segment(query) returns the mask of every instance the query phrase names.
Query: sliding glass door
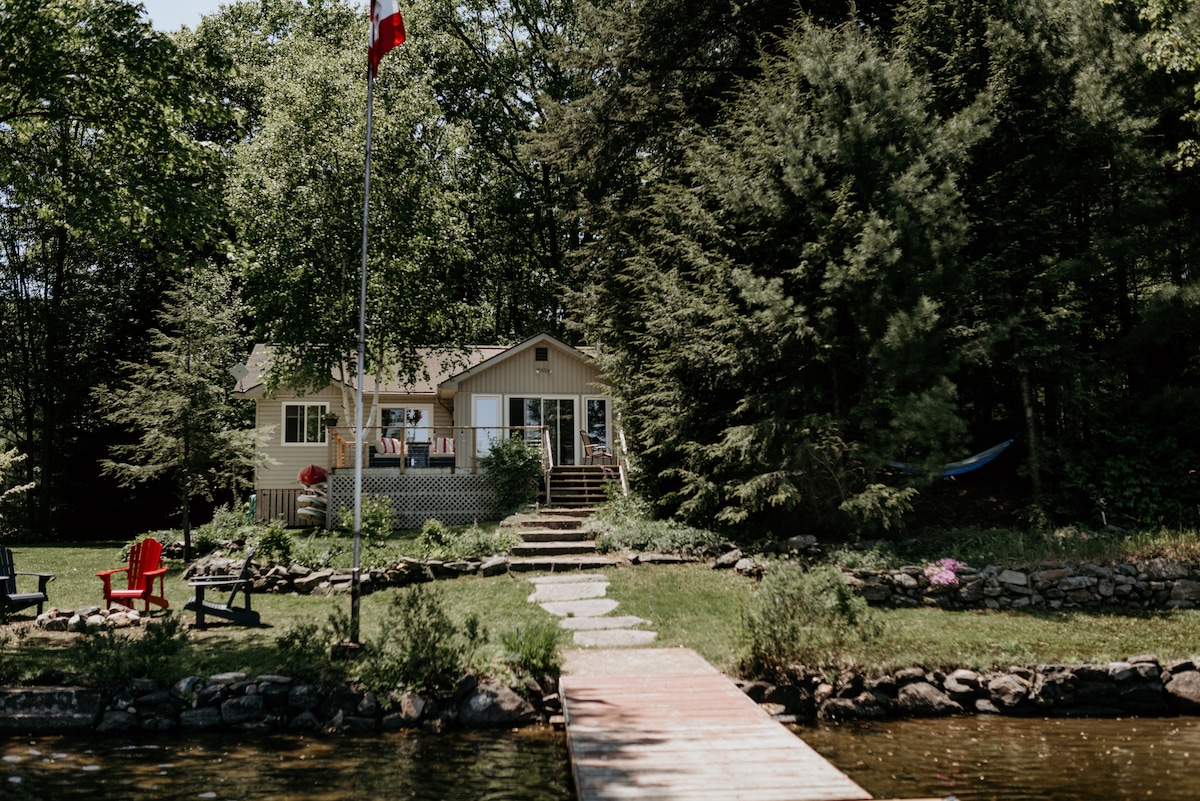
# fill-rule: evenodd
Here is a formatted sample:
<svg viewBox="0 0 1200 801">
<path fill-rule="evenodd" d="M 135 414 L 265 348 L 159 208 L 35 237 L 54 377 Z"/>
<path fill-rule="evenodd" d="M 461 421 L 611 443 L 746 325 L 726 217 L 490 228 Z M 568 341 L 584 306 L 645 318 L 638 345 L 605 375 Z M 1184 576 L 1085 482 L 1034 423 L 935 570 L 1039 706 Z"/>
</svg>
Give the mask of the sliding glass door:
<svg viewBox="0 0 1200 801">
<path fill-rule="evenodd" d="M 575 464 L 576 419 L 576 400 L 572 398 L 515 398 L 509 398 L 509 426 L 546 426 L 549 432 L 551 453 L 555 464 Z M 539 431 L 527 430 L 524 434 L 530 443 L 539 444 Z"/>
</svg>

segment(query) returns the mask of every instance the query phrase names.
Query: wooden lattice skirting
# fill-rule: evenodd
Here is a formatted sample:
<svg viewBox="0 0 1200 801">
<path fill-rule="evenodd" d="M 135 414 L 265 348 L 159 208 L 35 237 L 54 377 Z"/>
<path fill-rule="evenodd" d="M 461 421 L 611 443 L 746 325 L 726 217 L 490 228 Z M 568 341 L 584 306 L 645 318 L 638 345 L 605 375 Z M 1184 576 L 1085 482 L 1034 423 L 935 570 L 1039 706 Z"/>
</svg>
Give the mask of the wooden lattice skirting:
<svg viewBox="0 0 1200 801">
<path fill-rule="evenodd" d="M 418 528 L 428 519 L 436 519 L 448 525 L 467 525 L 477 521 L 492 520 L 497 518 L 493 491 L 488 487 L 482 474 L 448 474 L 426 475 L 407 474 L 403 475 L 363 475 L 363 496 L 388 496 L 392 501 L 398 528 Z M 329 500 L 329 521 L 337 521 L 342 509 L 353 508 L 354 475 L 335 475 L 331 477 Z"/>
</svg>

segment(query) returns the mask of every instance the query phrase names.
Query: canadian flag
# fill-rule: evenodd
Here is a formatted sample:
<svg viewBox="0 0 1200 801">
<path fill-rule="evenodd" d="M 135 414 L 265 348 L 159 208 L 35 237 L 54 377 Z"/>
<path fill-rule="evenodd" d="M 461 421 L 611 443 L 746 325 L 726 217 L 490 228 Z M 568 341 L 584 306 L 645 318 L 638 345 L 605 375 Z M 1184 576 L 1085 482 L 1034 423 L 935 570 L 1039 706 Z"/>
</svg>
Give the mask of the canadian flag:
<svg viewBox="0 0 1200 801">
<path fill-rule="evenodd" d="M 371 33 L 369 51 L 369 68 L 371 77 L 376 76 L 378 64 L 386 53 L 396 46 L 404 43 L 406 37 L 403 19 L 399 10 L 398 0 L 372 0 L 371 11 Z"/>
</svg>

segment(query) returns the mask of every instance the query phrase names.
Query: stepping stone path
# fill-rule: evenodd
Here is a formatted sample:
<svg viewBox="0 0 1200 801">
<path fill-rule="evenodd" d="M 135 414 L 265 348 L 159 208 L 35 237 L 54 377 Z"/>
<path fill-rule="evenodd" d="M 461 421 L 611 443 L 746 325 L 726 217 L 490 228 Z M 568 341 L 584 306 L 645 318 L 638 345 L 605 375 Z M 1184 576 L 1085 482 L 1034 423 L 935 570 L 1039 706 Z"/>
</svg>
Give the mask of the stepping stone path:
<svg viewBox="0 0 1200 801">
<path fill-rule="evenodd" d="M 574 642 L 577 646 L 592 647 L 622 647 L 647 645 L 654 641 L 657 632 L 636 628 L 649 622 L 635 616 L 611 616 L 618 606 L 618 602 L 605 597 L 609 583 L 605 575 L 586 573 L 552 575 L 530 579 L 537 589 L 526 599 L 560 618 L 559 627 L 574 632 Z"/>
</svg>

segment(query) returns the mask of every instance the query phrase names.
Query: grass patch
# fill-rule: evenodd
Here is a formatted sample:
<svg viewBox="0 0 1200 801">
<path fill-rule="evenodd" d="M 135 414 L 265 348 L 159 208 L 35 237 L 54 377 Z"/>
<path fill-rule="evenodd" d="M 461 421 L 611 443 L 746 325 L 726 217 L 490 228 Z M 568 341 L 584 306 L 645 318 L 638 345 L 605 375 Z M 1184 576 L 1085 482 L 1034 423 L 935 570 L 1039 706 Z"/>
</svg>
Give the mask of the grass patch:
<svg viewBox="0 0 1200 801">
<path fill-rule="evenodd" d="M 1129 532 L 1111 530 L 1098 532 L 1069 526 L 1045 531 L 1019 531 L 996 529 L 960 529 L 923 533 L 920 537 L 888 543 L 872 543 L 856 550 L 874 551 L 889 567 L 926 562 L 945 557 L 956 558 L 978 568 L 991 564 L 1008 566 L 1053 560 L 1103 563 L 1133 562 L 1157 558 L 1169 558 L 1185 563 L 1200 562 L 1200 533 L 1193 530 L 1182 531 L 1163 529 Z"/>
<path fill-rule="evenodd" d="M 1151 652 L 1165 662 L 1198 653 L 1196 635 L 1200 611 L 1068 610 L 951 611 L 919 608 L 871 610 L 882 627 L 876 639 L 843 645 L 844 658 L 862 668 L 886 670 L 915 665 L 931 669 L 966 667 L 983 670 L 1021 664 L 1105 662 Z M 611 582 L 607 595 L 621 603 L 619 613 L 643 617 L 658 634 L 657 645 L 691 647 L 716 666 L 730 673 L 749 650 L 743 631 L 743 616 L 761 585 L 731 571 L 716 571 L 703 564 L 687 565 L 645 565 L 606 571 Z M 533 592 L 530 574 L 510 574 L 493 578 L 467 577 L 437 583 L 440 600 L 450 618 L 461 623 L 474 614 L 487 637 L 474 645 L 473 661 L 503 675 L 518 669 L 520 660 L 539 667 L 553 662 L 545 623 L 553 618 L 526 598 Z M 282 670 L 279 639 L 292 630 L 325 628 L 333 615 L 349 613 L 349 598 L 262 594 L 253 596 L 265 626 L 253 629 L 218 624 L 203 632 L 188 631 L 184 648 L 172 658 L 184 673 L 208 674 L 238 670 L 253 674 Z M 16 562 L 22 570 L 53 572 L 59 578 L 49 586 L 52 607 L 75 608 L 102 604 L 101 583 L 94 573 L 119 566 L 120 542 L 95 545 L 25 546 L 16 549 Z M 16 682 L 56 670 L 71 671 L 72 646 L 80 640 L 78 635 L 46 633 L 33 627 L 30 614 L 19 614 L 0 630 L 0 681 Z M 394 621 L 396 590 L 384 590 L 361 598 L 361 638 L 373 640 Z M 165 584 L 172 615 L 189 624 L 192 617 L 180 611 L 191 594 L 178 566 L 173 566 Z M 971 559 L 970 553 L 937 551 L 935 555 Z M 1164 542 L 1147 538 L 1146 543 L 1158 549 Z"/>
<path fill-rule="evenodd" d="M 703 565 L 644 565 L 605 572 L 611 580 L 607 595 L 620 603 L 619 614 L 634 615 L 650 621 L 647 627 L 657 631 L 656 645 L 665 647 L 676 646 L 690 647 L 720 669 L 731 669 L 738 657 L 741 613 L 755 589 L 755 582 L 732 571 L 717 571 Z"/>
</svg>

